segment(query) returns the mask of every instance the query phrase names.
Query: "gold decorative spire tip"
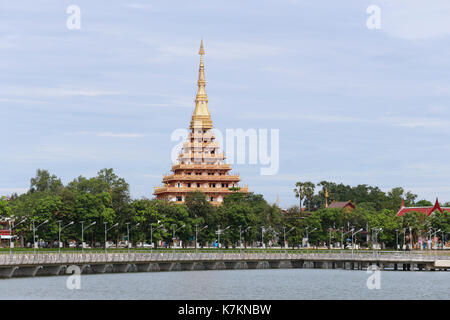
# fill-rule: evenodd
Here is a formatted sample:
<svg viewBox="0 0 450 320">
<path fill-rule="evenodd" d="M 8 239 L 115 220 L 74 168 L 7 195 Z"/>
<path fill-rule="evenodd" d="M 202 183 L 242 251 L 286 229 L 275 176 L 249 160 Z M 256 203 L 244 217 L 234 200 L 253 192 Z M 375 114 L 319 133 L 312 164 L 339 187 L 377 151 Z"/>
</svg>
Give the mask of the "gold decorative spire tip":
<svg viewBox="0 0 450 320">
<path fill-rule="evenodd" d="M 203 40 L 202 38 L 199 52 L 199 55 L 205 55 L 205 53 L 203 45 Z"/>
</svg>

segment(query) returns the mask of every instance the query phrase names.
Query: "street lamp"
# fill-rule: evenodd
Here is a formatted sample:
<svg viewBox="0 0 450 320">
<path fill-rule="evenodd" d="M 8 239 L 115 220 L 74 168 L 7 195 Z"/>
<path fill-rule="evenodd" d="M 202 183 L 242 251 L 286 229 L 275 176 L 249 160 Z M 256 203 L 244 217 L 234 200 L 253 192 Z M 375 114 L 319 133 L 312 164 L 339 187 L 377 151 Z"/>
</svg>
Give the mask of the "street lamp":
<svg viewBox="0 0 450 320">
<path fill-rule="evenodd" d="M 36 235 L 35 235 L 38 228 L 47 223 L 48 223 L 48 220 L 46 220 L 42 223 L 36 227 L 35 226 L 35 220 L 32 221 L 33 225 L 33 237 L 34 251 L 35 254 L 36 250 Z"/>
<path fill-rule="evenodd" d="M 331 245 L 332 240 L 331 240 L 332 238 L 331 233 L 332 229 L 333 231 L 334 229 L 330 227 L 328 230 L 329 230 L 329 248 L 331 253 L 331 248 L 332 250 Z"/>
<path fill-rule="evenodd" d="M 199 230 L 198 229 L 198 224 L 194 225 L 196 226 L 196 230 L 195 243 L 195 250 L 197 251 L 198 236 L 198 232 L 200 232 L 208 227 L 207 225 L 203 227 Z"/>
<path fill-rule="evenodd" d="M 251 227 L 248 227 L 244 230 L 242 230 L 242 226 L 239 226 L 240 230 L 239 228 L 240 236 L 239 244 L 240 246 L 240 252 L 242 252 L 242 233 L 244 233 L 248 231 Z"/>
<path fill-rule="evenodd" d="M 355 248 L 354 240 L 353 240 L 355 235 L 360 232 L 363 231 L 363 228 L 360 229 L 356 232 L 355 233 L 353 228 L 352 231 L 352 256 L 353 258 L 354 246 Z"/>
<path fill-rule="evenodd" d="M 308 229 L 309 231 L 309 226 L 307 226 L 306 229 L 307 247 L 308 249 L 309 247 L 309 234 Z M 315 229 L 311 230 L 311 232 L 315 232 L 313 231 L 317 230 L 317 228 L 313 228 Z"/>
<path fill-rule="evenodd" d="M 433 247 L 433 241 L 436 237 L 437 232 L 440 232 L 442 230 L 440 229 L 435 229 L 434 236 L 431 243 L 431 250 Z"/>
<path fill-rule="evenodd" d="M 154 223 L 150 224 L 151 238 L 151 252 L 152 254 L 153 244 L 153 232 L 163 227 L 163 225 L 160 225 L 154 228 L 153 229 L 153 224 Z M 158 219 L 158 223 L 160 222 Z"/>
<path fill-rule="evenodd" d="M 261 248 L 263 249 L 265 248 L 264 241 L 264 233 L 265 231 L 269 231 L 272 227 L 270 226 L 267 228 L 266 229 L 263 225 L 261 228 Z"/>
<path fill-rule="evenodd" d="M 73 221 L 68 224 L 65 226 L 61 228 L 61 224 L 62 220 L 58 220 L 57 223 L 58 221 L 58 253 L 62 252 L 61 251 L 61 240 L 60 242 L 61 234 L 61 230 L 62 230 L 67 227 L 74 224 L 74 222 Z"/>
<path fill-rule="evenodd" d="M 220 229 L 220 225 L 218 225 L 218 231 L 217 229 L 216 233 L 218 236 L 218 251 L 220 248 L 220 234 L 221 234 L 225 231 L 229 229 L 231 226 L 226 227 L 225 229 Z"/>
<path fill-rule="evenodd" d="M 182 225 L 182 226 L 175 230 L 175 228 L 176 224 L 172 224 L 173 230 L 173 240 L 175 244 L 175 235 L 176 231 L 177 231 L 185 227 L 187 225 Z"/>
<path fill-rule="evenodd" d="M 9 226 L 10 242 L 10 256 L 12 253 L 12 229 L 16 228 L 18 226 L 23 223 L 28 219 L 26 218 L 23 219 L 23 220 L 16 225 L 15 224 L 12 228 L 11 223 L 11 219 L 9 222 Z"/>
<path fill-rule="evenodd" d="M 130 251 L 129 232 L 130 228 L 129 227 L 130 222 L 128 222 L 126 223 L 127 227 L 127 242 L 128 254 Z M 141 224 L 139 223 L 136 224 L 136 225 L 131 228 L 132 229 L 137 227 Z"/>
<path fill-rule="evenodd" d="M 379 228 L 372 228 L 372 231 L 375 231 L 375 237 L 374 237 L 377 248 L 378 246 L 378 233 L 382 231 L 383 229 L 384 228 L 377 229 Z M 375 245 L 373 249 L 374 251 L 375 254 Z"/>
<path fill-rule="evenodd" d="M 403 243 L 403 247 L 402 249 L 406 250 L 406 228 L 403 228 L 404 237 L 403 241 L 404 239 Z"/>
<path fill-rule="evenodd" d="M 412 227 L 409 227 L 410 235 L 410 251 L 412 251 Z"/>
<path fill-rule="evenodd" d="M 398 251 L 398 231 L 400 230 L 396 229 L 395 232 L 396 230 L 396 251 Z"/>
<path fill-rule="evenodd" d="M 105 228 L 105 253 L 107 253 L 107 232 L 117 226 L 118 226 L 118 223 L 115 224 L 111 227 L 107 229 L 107 222 L 104 222 Z"/>
<path fill-rule="evenodd" d="M 96 221 L 93 222 L 85 228 L 84 229 L 84 225 L 85 221 L 81 221 L 82 229 L 82 241 L 81 246 L 82 244 L 82 253 L 84 253 L 84 245 L 85 247 L 84 240 L 84 231 L 88 229 L 90 227 L 96 224 Z"/>
<path fill-rule="evenodd" d="M 286 227 L 283 227 L 284 235 L 284 247 L 286 250 L 286 234 L 294 230 L 296 228 L 292 227 L 289 231 L 286 232 Z"/>
</svg>

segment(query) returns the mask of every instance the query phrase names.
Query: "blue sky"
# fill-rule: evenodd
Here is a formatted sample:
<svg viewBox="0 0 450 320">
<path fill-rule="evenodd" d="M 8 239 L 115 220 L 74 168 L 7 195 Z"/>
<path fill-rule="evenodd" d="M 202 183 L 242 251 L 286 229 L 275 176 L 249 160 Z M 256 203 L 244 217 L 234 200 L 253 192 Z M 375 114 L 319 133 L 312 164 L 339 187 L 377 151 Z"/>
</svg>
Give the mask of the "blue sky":
<svg viewBox="0 0 450 320">
<path fill-rule="evenodd" d="M 170 153 L 175 143 L 169 139 L 174 129 L 188 127 L 194 104 L 199 59 L 197 52 L 202 36 L 206 47 L 206 76 L 210 110 L 215 127 L 223 131 L 228 128 L 280 129 L 280 169 L 276 176 L 261 176 L 256 165 L 233 165 L 234 169 L 253 192 L 263 194 L 270 203 L 279 195 L 282 208 L 297 203 L 292 191 L 295 182 L 328 180 L 353 185 L 362 184 L 377 185 L 386 190 L 399 185 L 432 201 L 437 196 L 443 201 L 450 201 L 450 59 L 450 4 L 447 0 L 421 1 L 417 0 L 279 1 L 120 1 L 45 0 L 37 1 L 12 1 L 0 0 L 0 108 L 1 112 L 0 195 L 26 191 L 37 168 L 47 169 L 67 182 L 79 175 L 92 176 L 102 168 L 111 167 L 130 183 L 133 197 L 152 196 L 153 188 L 170 169 Z M 381 8 L 381 30 L 370 30 L 366 27 L 367 7 L 374 4 Z M 66 29 L 67 7 L 73 4 L 81 8 L 81 30 Z"/>
</svg>

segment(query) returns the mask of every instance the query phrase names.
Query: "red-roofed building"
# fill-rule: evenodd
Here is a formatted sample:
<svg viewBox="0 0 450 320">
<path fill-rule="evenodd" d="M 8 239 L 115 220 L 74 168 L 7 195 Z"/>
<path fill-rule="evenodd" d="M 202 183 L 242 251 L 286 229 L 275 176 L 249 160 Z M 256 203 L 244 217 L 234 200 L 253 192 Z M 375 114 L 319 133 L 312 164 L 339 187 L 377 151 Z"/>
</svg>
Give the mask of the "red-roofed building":
<svg viewBox="0 0 450 320">
<path fill-rule="evenodd" d="M 402 201 L 402 203 L 401 207 L 398 212 L 398 216 L 402 216 L 406 213 L 411 212 L 417 212 L 425 214 L 428 216 L 437 211 L 441 213 L 448 212 L 450 212 L 450 208 L 448 207 L 442 207 L 439 205 L 438 198 L 436 198 L 436 201 L 434 206 L 424 207 L 405 207 L 404 201 Z"/>
<path fill-rule="evenodd" d="M 355 205 L 350 201 L 345 201 L 347 202 L 333 202 L 327 207 L 330 208 L 335 208 L 342 209 L 348 211 L 354 210 L 355 209 Z"/>
</svg>

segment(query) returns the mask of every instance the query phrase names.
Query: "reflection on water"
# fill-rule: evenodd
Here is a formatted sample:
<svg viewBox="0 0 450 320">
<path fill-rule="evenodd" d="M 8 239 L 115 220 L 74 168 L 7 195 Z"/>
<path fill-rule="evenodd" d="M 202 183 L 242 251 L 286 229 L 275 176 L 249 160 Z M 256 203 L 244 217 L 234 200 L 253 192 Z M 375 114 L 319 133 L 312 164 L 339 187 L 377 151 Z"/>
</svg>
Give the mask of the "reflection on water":
<svg viewBox="0 0 450 320">
<path fill-rule="evenodd" d="M 262 270 L 195 271 L 81 275 L 81 290 L 70 290 L 65 286 L 68 276 L 6 279 L 0 280 L 0 299 L 165 299 L 201 299 L 205 300 L 218 299 L 409 299 L 450 299 L 450 272 L 397 272 L 389 271 L 381 272 L 381 288 L 369 290 L 366 284 L 369 274 L 364 271 L 306 269 L 269 269 Z"/>
</svg>

